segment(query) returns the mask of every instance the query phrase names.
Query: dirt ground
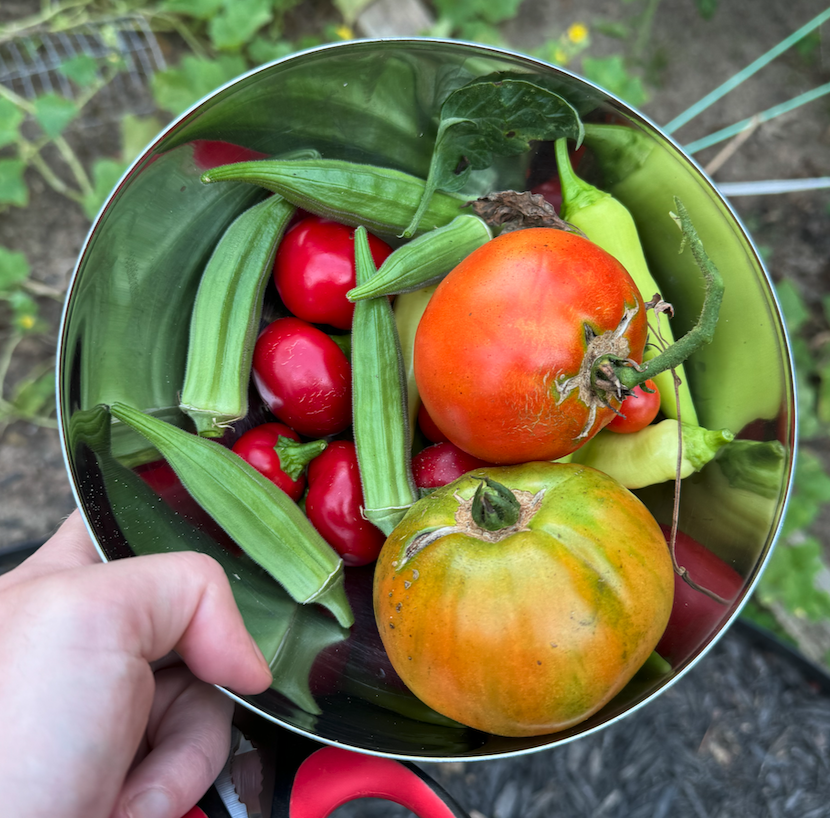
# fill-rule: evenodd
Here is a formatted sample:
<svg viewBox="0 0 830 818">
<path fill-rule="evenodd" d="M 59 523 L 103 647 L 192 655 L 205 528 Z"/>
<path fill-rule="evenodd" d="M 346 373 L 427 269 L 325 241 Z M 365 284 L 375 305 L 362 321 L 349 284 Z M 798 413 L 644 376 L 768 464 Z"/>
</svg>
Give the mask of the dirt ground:
<svg viewBox="0 0 830 818">
<path fill-rule="evenodd" d="M 657 84 L 643 110 L 655 123 L 664 124 L 826 8 L 826 0 L 801 0 L 797 4 L 771 0 L 720 0 L 712 20 L 702 19 L 693 0 L 663 0 L 658 9 L 651 38 L 645 50 L 652 66 L 650 75 Z M 61 453 L 58 432 L 21 423 L 9 427 L 0 442 L 0 549 L 42 540 L 51 533 L 74 504 Z M 776 281 L 787 277 L 799 283 L 815 309 L 830 291 L 830 193 L 818 192 L 732 200 L 735 208 L 765 251 L 770 274 Z M 823 98 L 759 127 L 714 175 L 716 182 L 830 176 L 830 98 Z M 33 202 L 27 210 L 12 209 L 0 214 L 0 245 L 27 253 L 37 280 L 50 288 L 65 288 L 89 226 L 79 209 L 49 190 L 36 175 L 29 176 Z M 684 144 L 819 86 L 830 80 L 829 24 L 824 26 L 824 45 L 806 58 L 791 50 L 674 135 Z M 621 21 L 643 5 L 609 0 L 525 0 L 516 19 L 505 26 L 505 34 L 515 50 L 529 50 L 578 20 L 592 26 L 595 55 L 619 51 L 620 43 L 593 30 L 593 20 Z M 86 159 L 115 152 L 114 122 L 80 122 L 69 135 Z M 54 355 L 54 343 L 32 342 L 17 364 L 24 369 Z M 0 19 L 15 19 L 38 10 L 39 0 L 18 0 L 4 5 Z M 44 315 L 56 328 L 61 307 L 58 301 L 44 307 Z M 696 157 L 705 168 L 720 151 L 720 145 Z"/>
</svg>

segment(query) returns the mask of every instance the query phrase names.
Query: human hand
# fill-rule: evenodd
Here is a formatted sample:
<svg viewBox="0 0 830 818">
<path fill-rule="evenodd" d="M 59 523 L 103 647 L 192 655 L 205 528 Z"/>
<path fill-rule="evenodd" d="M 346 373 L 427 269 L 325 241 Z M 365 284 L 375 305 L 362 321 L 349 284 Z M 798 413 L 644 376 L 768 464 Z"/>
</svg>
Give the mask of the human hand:
<svg viewBox="0 0 830 818">
<path fill-rule="evenodd" d="M 211 685 L 220 685 L 244 695 L 264 691 L 272 681 L 268 666 L 244 626 L 222 568 L 209 557 L 192 552 L 144 556 L 102 564 L 77 510 L 31 558 L 0 578 L 0 791 L 3 795 L 3 814 L 11 816 L 88 818 L 180 818 L 194 805 L 220 772 L 228 753 L 233 702 Z"/>
</svg>

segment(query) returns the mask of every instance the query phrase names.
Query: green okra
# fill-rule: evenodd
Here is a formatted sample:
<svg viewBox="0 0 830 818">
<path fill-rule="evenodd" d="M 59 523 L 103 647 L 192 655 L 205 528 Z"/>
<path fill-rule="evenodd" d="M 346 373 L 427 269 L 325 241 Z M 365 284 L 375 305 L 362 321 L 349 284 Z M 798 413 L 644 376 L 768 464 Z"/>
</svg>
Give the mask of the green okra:
<svg viewBox="0 0 830 818">
<path fill-rule="evenodd" d="M 636 284 L 644 300 L 648 301 L 661 290 L 650 271 L 644 254 L 636 225 L 628 209 L 614 197 L 579 178 L 572 170 L 565 139 L 558 139 L 555 147 L 562 194 L 561 217 L 579 229 L 593 242 L 616 258 L 625 268 Z M 654 376 L 661 398 L 661 410 L 665 416 L 693 425 L 699 422 L 684 367 L 681 363 L 675 370 L 680 381 L 676 397 L 673 374 L 669 369 Z M 664 313 L 656 313 L 650 317 L 650 323 L 655 325 L 660 338 L 667 344 L 675 343 L 669 317 Z M 645 361 L 654 357 L 660 352 L 650 331 L 649 344 L 646 348 Z"/>
<path fill-rule="evenodd" d="M 342 561 L 312 526 L 300 509 L 288 496 L 236 454 L 213 440 L 191 434 L 126 405 L 115 403 L 109 408 L 113 416 L 146 437 L 167 461 L 192 496 L 254 561 L 278 581 L 295 601 L 305 604 L 315 602 L 327 608 L 344 628 L 353 624 L 353 615 L 345 593 Z"/>
<path fill-rule="evenodd" d="M 199 434 L 209 437 L 221 437 L 228 425 L 246 416 L 248 408 L 248 388 L 254 344 L 259 325 L 263 298 L 277 246 L 296 208 L 279 196 L 272 196 L 242 213 L 224 232 L 207 265 L 198 288 L 192 312 L 184 382 L 180 398 L 180 409 L 191 417 Z"/>
<path fill-rule="evenodd" d="M 717 456 L 719 451 L 734 439 L 734 434 L 726 429 L 712 430 L 667 419 L 636 432 L 624 434 L 603 430 L 572 454 L 571 461 L 596 468 L 612 477 L 628 489 L 636 489 L 676 479 L 678 465 L 678 425 L 682 436 L 680 477 L 685 478 L 700 470 Z"/>
<path fill-rule="evenodd" d="M 421 235 L 398 248 L 384 261 L 376 274 L 363 284 L 350 290 L 346 295 L 352 302 L 384 295 L 395 295 L 413 291 L 437 282 L 448 273 L 469 254 L 492 238 L 492 233 L 488 225 L 477 216 L 466 214 L 458 216 L 448 224 Z"/>
<path fill-rule="evenodd" d="M 412 504 L 418 499 L 410 464 L 410 434 L 406 403 L 405 374 L 392 308 L 385 296 L 356 302 L 352 330 L 353 430 L 365 505 L 364 515 L 388 536 Z M 376 271 L 372 260 L 365 228 L 359 226 L 355 233 L 356 279 L 358 287 L 368 280 Z"/>
<path fill-rule="evenodd" d="M 204 173 L 201 178 L 204 183 L 223 181 L 239 181 L 259 186 L 276 193 L 306 211 L 356 227 L 362 225 L 373 232 L 388 235 L 400 235 L 413 217 L 425 190 L 425 180 L 399 170 L 333 159 L 299 160 L 264 159 L 221 166 Z M 419 234 L 447 224 L 462 212 L 467 199 L 454 194 L 435 192 L 418 226 Z"/>
</svg>

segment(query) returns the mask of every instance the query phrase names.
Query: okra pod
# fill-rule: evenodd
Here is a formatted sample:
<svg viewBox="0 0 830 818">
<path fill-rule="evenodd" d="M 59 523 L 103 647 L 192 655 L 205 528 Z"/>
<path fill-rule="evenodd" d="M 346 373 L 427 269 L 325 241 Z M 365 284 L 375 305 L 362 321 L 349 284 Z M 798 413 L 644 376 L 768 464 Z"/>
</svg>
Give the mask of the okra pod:
<svg viewBox="0 0 830 818">
<path fill-rule="evenodd" d="M 603 430 L 573 453 L 571 462 L 591 466 L 611 476 L 627 488 L 635 489 L 676 479 L 678 463 L 678 420 L 667 419 L 636 432 L 624 434 Z M 680 477 L 685 478 L 698 471 L 715 458 L 720 450 L 734 439 L 734 434 L 727 429 L 711 430 L 681 422 L 682 443 Z"/>
<path fill-rule="evenodd" d="M 248 387 L 254 343 L 259 326 L 263 298 L 278 243 L 296 208 L 279 196 L 272 196 L 240 215 L 223 234 L 206 267 L 198 288 L 191 317 L 185 377 L 180 399 L 180 409 L 192 418 L 199 434 L 209 437 L 220 437 L 231 423 L 246 416 L 248 408 Z"/>
<path fill-rule="evenodd" d="M 626 207 L 614 197 L 579 178 L 572 169 L 565 139 L 558 139 L 555 147 L 562 194 L 561 217 L 579 229 L 592 241 L 617 259 L 633 279 L 645 301 L 650 300 L 660 289 L 649 269 L 634 220 Z M 693 425 L 699 423 L 684 367 L 681 363 L 675 370 L 680 381 L 676 397 L 673 374 L 668 370 L 653 376 L 661 397 L 661 411 L 668 417 Z M 674 338 L 669 319 L 665 313 L 655 313 L 650 319 L 657 327 L 658 334 L 666 344 L 674 343 Z M 644 360 L 654 358 L 659 352 L 651 333 Z"/>
<path fill-rule="evenodd" d="M 202 182 L 237 181 L 260 186 L 279 194 L 303 210 L 356 227 L 362 225 L 374 233 L 399 236 L 412 219 L 425 190 L 425 180 L 399 170 L 333 159 L 299 160 L 266 159 L 221 166 L 202 174 Z M 467 201 L 463 197 L 437 191 L 432 197 L 418 227 L 418 234 L 448 224 L 461 213 Z"/>
<path fill-rule="evenodd" d="M 348 291 L 347 297 L 352 301 L 381 296 L 402 294 L 423 288 L 440 280 L 470 253 L 492 238 L 492 233 L 488 225 L 475 215 L 464 214 L 456 217 L 452 222 L 420 236 L 394 250 L 383 263 L 377 273 L 365 283 Z"/>
<path fill-rule="evenodd" d="M 401 294 L 395 299 L 394 314 L 402 361 L 403 373 L 406 385 L 407 413 L 411 439 L 416 425 L 420 402 L 420 397 L 414 373 L 414 345 L 417 328 L 423 314 L 437 286 L 432 285 L 410 292 Z"/>
<path fill-rule="evenodd" d="M 356 302 L 352 330 L 353 429 L 365 504 L 364 515 L 388 536 L 412 504 L 418 499 L 410 464 L 410 435 L 406 404 L 405 376 L 392 307 L 385 296 Z M 358 227 L 355 233 L 356 280 L 359 287 L 376 272 L 370 251 L 365 227 Z"/>
<path fill-rule="evenodd" d="M 237 455 L 213 440 L 191 434 L 126 405 L 114 403 L 110 410 L 113 416 L 146 437 L 167 461 L 192 496 L 251 558 L 280 583 L 294 600 L 301 603 L 319 603 L 328 609 L 342 626 L 349 627 L 354 620 L 344 589 L 342 561 L 311 525 L 298 506 L 282 491 Z"/>
</svg>

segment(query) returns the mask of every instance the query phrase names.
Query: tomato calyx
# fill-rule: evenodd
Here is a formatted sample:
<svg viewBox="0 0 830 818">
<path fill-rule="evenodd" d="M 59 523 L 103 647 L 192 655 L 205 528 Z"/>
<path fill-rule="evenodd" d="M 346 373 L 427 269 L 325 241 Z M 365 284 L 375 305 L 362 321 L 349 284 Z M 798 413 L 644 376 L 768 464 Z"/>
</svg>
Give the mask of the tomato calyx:
<svg viewBox="0 0 830 818">
<path fill-rule="evenodd" d="M 274 449 L 278 456 L 281 469 L 295 481 L 299 478 L 308 464 L 326 448 L 328 444 L 326 440 L 316 440 L 302 443 L 285 436 L 280 436 Z"/>
<path fill-rule="evenodd" d="M 472 496 L 463 499 L 457 492 L 453 496 L 458 504 L 454 514 L 454 525 L 423 529 L 406 544 L 402 557 L 394 567 L 399 572 L 411 558 L 435 542 L 451 534 L 458 533 L 488 543 L 497 543 L 517 533 L 530 530 L 530 523 L 541 507 L 545 494 L 544 488 L 535 493 L 517 489 L 510 489 L 486 476 L 472 475 L 481 481 Z"/>
</svg>

